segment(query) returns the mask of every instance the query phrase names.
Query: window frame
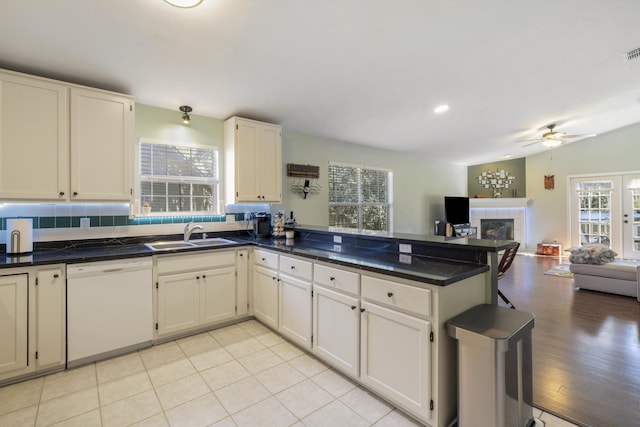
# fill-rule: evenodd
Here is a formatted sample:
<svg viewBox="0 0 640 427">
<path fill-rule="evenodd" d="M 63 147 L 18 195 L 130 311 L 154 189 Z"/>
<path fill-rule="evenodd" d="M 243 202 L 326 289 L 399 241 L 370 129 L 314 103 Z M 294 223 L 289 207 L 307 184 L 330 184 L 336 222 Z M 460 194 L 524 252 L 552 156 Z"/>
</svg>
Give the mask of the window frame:
<svg viewBox="0 0 640 427">
<path fill-rule="evenodd" d="M 329 188 L 328 201 L 329 229 L 337 231 L 356 232 L 364 234 L 378 234 L 385 235 L 393 232 L 393 170 L 388 168 L 377 167 L 365 165 L 344 163 L 340 162 L 329 162 L 328 169 L 328 180 Z M 358 202 L 331 202 L 331 167 L 351 168 L 356 170 L 358 176 L 357 189 Z M 363 170 L 382 172 L 387 173 L 387 199 L 386 203 L 372 203 L 363 201 L 363 196 L 361 174 Z M 330 224 L 331 208 L 334 206 L 355 206 L 357 211 L 358 228 L 343 227 Z M 363 207 L 380 206 L 386 207 L 387 217 L 386 230 L 375 230 L 363 228 Z"/>
<path fill-rule="evenodd" d="M 153 216 L 172 217 L 191 216 L 195 215 L 202 216 L 211 216 L 220 214 L 220 206 L 221 200 L 220 190 L 221 186 L 220 179 L 221 172 L 220 157 L 220 150 L 219 146 L 201 144 L 190 142 L 156 140 L 148 138 L 140 138 L 135 147 L 135 188 L 137 209 L 135 209 L 134 216 Z M 141 154 L 141 150 L 142 144 L 150 144 L 170 146 L 184 148 L 206 150 L 212 150 L 214 157 L 214 161 L 215 177 L 211 178 L 201 177 L 187 177 L 177 176 L 157 177 L 142 175 Z M 199 184 L 212 185 L 215 196 L 212 196 L 212 210 L 167 211 L 143 213 L 142 207 L 145 201 L 142 192 L 142 182 L 160 182 L 178 184 L 190 184 L 190 196 L 189 194 L 190 205 L 193 206 L 193 184 Z"/>
</svg>

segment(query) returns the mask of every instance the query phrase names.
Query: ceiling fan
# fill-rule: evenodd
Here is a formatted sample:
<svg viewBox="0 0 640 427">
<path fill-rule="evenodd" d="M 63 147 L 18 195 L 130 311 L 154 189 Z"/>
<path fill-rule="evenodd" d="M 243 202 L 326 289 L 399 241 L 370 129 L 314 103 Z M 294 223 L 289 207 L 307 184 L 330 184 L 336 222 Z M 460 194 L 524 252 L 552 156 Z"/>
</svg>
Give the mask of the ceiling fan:
<svg viewBox="0 0 640 427">
<path fill-rule="evenodd" d="M 559 146 L 563 141 L 567 139 L 593 137 L 597 134 L 578 134 L 572 135 L 564 133 L 566 132 L 555 131 L 556 124 L 551 124 L 547 126 L 548 131 L 543 134 L 541 138 L 522 140 L 516 142 L 527 142 L 532 141 L 531 143 L 523 146 L 523 147 L 527 147 L 535 144 L 540 142 L 546 147 L 551 148 Z"/>
</svg>

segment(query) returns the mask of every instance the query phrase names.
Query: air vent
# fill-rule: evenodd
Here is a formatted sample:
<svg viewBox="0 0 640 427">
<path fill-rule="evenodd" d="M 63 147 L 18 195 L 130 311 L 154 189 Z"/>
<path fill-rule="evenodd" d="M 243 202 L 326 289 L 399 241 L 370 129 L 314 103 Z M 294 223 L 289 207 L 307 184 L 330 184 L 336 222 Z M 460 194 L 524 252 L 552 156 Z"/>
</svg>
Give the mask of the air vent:
<svg viewBox="0 0 640 427">
<path fill-rule="evenodd" d="M 636 49 L 629 51 L 626 54 L 626 60 L 628 61 L 632 61 L 640 59 L 640 48 L 636 48 Z"/>
</svg>

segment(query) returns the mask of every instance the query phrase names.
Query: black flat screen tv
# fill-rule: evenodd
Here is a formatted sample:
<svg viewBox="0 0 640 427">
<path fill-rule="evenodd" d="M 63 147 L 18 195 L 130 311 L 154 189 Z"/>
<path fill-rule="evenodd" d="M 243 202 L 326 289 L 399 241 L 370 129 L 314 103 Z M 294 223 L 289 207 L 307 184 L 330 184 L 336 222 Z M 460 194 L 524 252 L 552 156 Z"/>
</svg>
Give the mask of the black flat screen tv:
<svg viewBox="0 0 640 427">
<path fill-rule="evenodd" d="M 469 224 L 469 198 L 467 197 L 445 196 L 444 200 L 445 206 L 445 212 L 446 222 L 456 225 L 459 224 Z"/>
</svg>

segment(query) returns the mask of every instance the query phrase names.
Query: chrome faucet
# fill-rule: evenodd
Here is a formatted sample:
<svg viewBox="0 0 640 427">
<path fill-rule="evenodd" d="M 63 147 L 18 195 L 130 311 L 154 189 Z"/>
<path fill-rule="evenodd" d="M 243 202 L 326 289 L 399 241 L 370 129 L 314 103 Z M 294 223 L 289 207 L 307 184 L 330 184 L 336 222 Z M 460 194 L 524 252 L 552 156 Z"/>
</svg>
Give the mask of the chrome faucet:
<svg viewBox="0 0 640 427">
<path fill-rule="evenodd" d="M 202 226 L 198 224 L 192 225 L 191 221 L 185 225 L 184 230 L 184 241 L 187 242 L 190 240 L 191 234 L 197 230 L 204 230 Z"/>
</svg>

